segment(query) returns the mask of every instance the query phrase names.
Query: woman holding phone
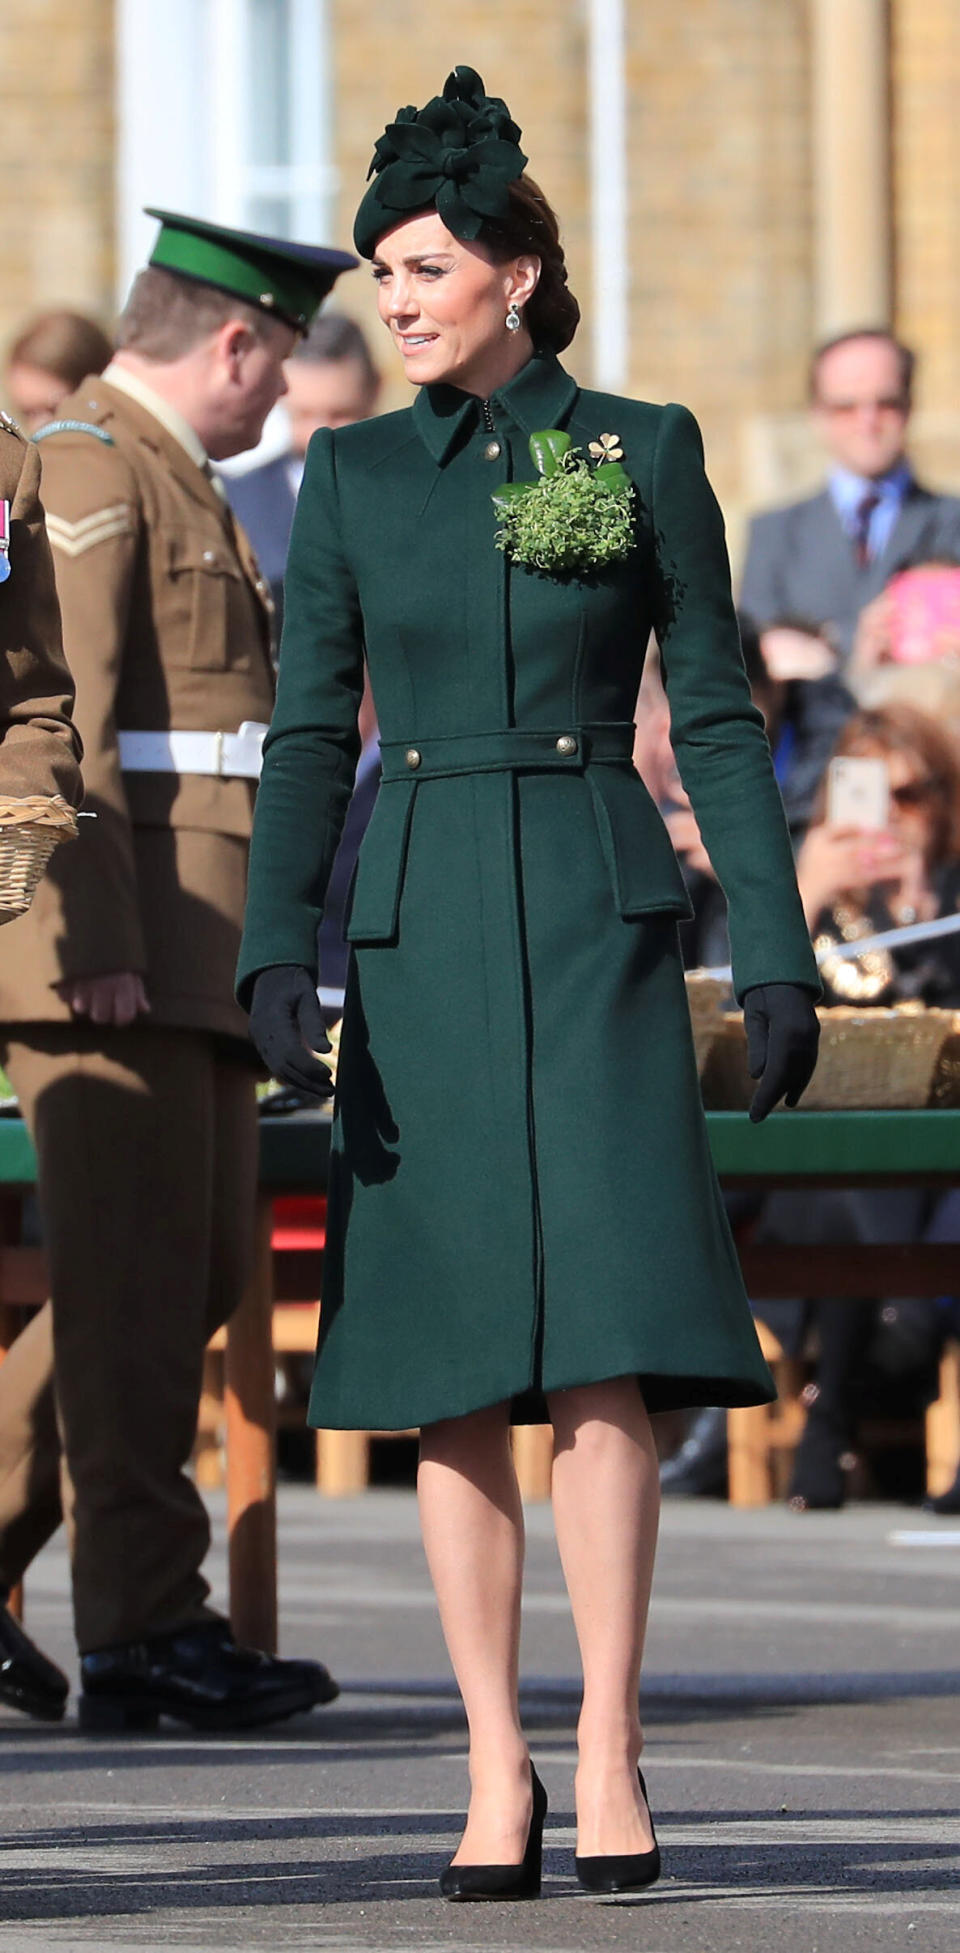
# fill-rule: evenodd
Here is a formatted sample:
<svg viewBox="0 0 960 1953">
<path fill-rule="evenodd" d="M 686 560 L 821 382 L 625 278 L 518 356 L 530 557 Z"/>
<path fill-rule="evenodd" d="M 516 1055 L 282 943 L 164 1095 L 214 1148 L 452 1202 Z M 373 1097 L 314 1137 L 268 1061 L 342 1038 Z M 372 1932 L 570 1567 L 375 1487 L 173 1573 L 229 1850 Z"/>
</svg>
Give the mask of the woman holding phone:
<svg viewBox="0 0 960 1953">
<path fill-rule="evenodd" d="M 928 715 L 904 702 L 854 714 L 836 746 L 831 772 L 837 781 L 836 765 L 849 761 L 869 767 L 861 793 L 849 770 L 838 779 L 855 790 L 848 807 L 827 789 L 797 858 L 798 880 L 805 913 L 818 950 L 829 950 L 830 943 L 954 912 L 960 900 L 960 758 L 956 740 Z M 881 1004 L 912 996 L 953 1007 L 960 1002 L 960 932 L 937 943 L 823 963 L 820 975 L 831 1001 Z M 854 821 L 857 805 L 869 810 L 869 824 Z"/>
<path fill-rule="evenodd" d="M 815 1061 L 817 980 L 768 749 L 743 673 L 719 512 L 704 475 L 699 433 L 689 412 L 583 390 L 559 362 L 579 322 L 552 208 L 526 172 L 517 125 L 472 69 L 459 67 L 424 109 L 403 108 L 378 140 L 353 235 L 372 268 L 381 316 L 417 392 L 413 408 L 312 440 L 294 526 L 277 705 L 260 786 L 240 984 L 256 1041 L 272 1071 L 321 1095 L 330 1090 L 316 995 L 316 927 L 358 752 L 356 721 L 367 657 L 382 732 L 383 782 L 359 860 L 347 930 L 351 948 L 333 1133 L 323 1311 L 310 1420 L 323 1427 L 422 1428 L 419 1488 L 424 1543 L 469 1724 L 471 1796 L 465 1833 L 440 1885 L 449 1900 L 536 1897 L 546 1801 L 520 1723 L 517 1692 L 524 1527 L 509 1442 L 511 1418 L 553 1422 L 556 1531 L 584 1663 L 577 1788 L 577 1874 L 588 1891 L 638 1890 L 656 1878 L 660 1860 L 641 1776 L 638 1682 L 657 1526 L 658 1474 L 648 1412 L 661 1405 L 766 1402 L 772 1386 L 760 1356 L 706 1142 L 676 929 L 687 898 L 662 822 L 631 763 L 634 706 L 651 625 L 661 641 L 680 769 L 730 899 L 736 977 L 751 1029 L 759 1116 L 803 1091 Z"/>
<path fill-rule="evenodd" d="M 955 740 L 933 718 L 907 703 L 856 712 L 841 735 L 820 796 L 819 809 L 798 854 L 798 880 L 828 1002 L 870 1008 L 908 999 L 946 1008 L 960 1008 L 960 933 L 902 948 L 867 950 L 856 959 L 830 955 L 831 948 L 891 928 L 954 913 L 960 905 L 960 759 Z M 804 1431 L 794 1458 L 788 1501 L 795 1511 L 837 1508 L 844 1504 L 857 1453 L 858 1403 L 881 1309 L 874 1299 L 831 1297 L 821 1304 L 775 1302 L 758 1308 L 789 1352 L 800 1354 L 815 1321 L 819 1353 Z M 955 1237 L 958 1221 L 956 1195 L 934 1196 L 921 1189 L 852 1190 L 773 1194 L 765 1201 L 758 1239 L 861 1242 Z M 935 1305 L 905 1302 L 885 1332 L 901 1389 L 922 1396 L 933 1367 L 938 1329 Z"/>
</svg>

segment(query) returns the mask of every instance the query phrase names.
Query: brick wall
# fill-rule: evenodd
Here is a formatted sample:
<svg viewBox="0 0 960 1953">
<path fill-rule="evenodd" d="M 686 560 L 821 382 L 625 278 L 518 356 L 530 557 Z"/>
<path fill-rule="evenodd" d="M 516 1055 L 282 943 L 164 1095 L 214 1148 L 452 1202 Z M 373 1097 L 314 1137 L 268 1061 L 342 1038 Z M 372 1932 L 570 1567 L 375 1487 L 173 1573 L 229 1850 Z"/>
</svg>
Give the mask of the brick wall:
<svg viewBox="0 0 960 1953">
<path fill-rule="evenodd" d="M 922 406 L 937 413 L 960 408 L 960 118 L 960 9 L 955 0 L 892 0 L 893 135 L 896 313 L 899 330 L 922 351 L 917 395 Z"/>
<path fill-rule="evenodd" d="M 109 319 L 112 311 L 113 145 L 113 0 L 27 0 L 27 4 L 0 6 L 0 230 L 4 273 L 0 283 L 0 347 L 28 314 L 45 305 L 69 304 Z"/>
<path fill-rule="evenodd" d="M 638 0 L 628 10 L 631 388 L 654 399 L 683 398 L 703 417 L 714 477 L 729 502 L 741 494 L 740 425 L 745 414 L 788 406 L 799 397 L 810 329 L 810 223 L 806 0 Z M 424 11 L 418 0 L 369 0 L 361 13 L 350 0 L 334 0 L 333 19 L 336 70 L 337 156 L 342 175 L 340 234 L 346 240 L 376 134 L 400 102 L 423 102 L 459 58 L 479 68 L 490 90 L 505 96 L 522 128 L 531 167 L 560 213 L 573 284 L 587 315 L 587 327 L 568 355 L 574 370 L 589 381 L 591 271 L 589 229 L 587 54 L 585 11 L 577 0 L 555 0 L 547 15 L 543 0 L 451 0 L 437 13 Z M 362 272 L 342 285 L 343 302 L 367 321 L 375 319 L 372 294 Z M 389 405 L 408 397 L 386 344 L 380 351 L 390 376 Z"/>
<path fill-rule="evenodd" d="M 632 389 L 656 400 L 678 398 L 691 406 L 703 422 L 711 471 L 725 504 L 734 508 L 742 494 L 740 432 L 745 416 L 788 408 L 800 399 L 811 326 L 811 214 L 807 8 L 804 0 L 644 0 L 630 9 L 628 86 L 630 90 Z"/>
<path fill-rule="evenodd" d="M 543 0 L 446 0 L 441 9 L 426 9 L 420 0 L 366 0 L 362 10 L 351 0 L 333 0 L 331 15 L 334 47 L 337 161 L 341 177 L 339 242 L 349 243 L 355 210 L 362 194 L 374 141 L 400 104 L 423 102 L 441 90 L 447 74 L 459 61 L 477 68 L 490 92 L 504 96 L 521 128 L 530 170 L 559 212 L 573 286 L 583 302 L 588 282 L 586 155 L 587 138 L 582 9 L 577 0 L 557 0 L 547 9 Z M 364 268 L 339 287 L 343 304 L 368 326 L 388 383 L 386 405 L 406 405 L 410 392 L 378 319 L 368 270 Z"/>
</svg>

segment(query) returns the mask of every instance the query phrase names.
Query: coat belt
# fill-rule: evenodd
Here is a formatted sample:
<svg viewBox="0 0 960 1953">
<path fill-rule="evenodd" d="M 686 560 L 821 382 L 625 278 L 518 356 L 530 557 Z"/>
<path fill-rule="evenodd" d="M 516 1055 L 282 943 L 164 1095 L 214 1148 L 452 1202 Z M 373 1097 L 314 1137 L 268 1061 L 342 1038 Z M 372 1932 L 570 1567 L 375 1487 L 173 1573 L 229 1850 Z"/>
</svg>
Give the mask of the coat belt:
<svg viewBox="0 0 960 1953">
<path fill-rule="evenodd" d="M 631 762 L 636 727 L 630 722 L 572 724 L 550 730 L 511 728 L 494 731 L 381 742 L 382 777 L 384 781 L 444 777 L 477 772 L 526 771 L 542 770 L 580 772 L 587 764 Z"/>
</svg>

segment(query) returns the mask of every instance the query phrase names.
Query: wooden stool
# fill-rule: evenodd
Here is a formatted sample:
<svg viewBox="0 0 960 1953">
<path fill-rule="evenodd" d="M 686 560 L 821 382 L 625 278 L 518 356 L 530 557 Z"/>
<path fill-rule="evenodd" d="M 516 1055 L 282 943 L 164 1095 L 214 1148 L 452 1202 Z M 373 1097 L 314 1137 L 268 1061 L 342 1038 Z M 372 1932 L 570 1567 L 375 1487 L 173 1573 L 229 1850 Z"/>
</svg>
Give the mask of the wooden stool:
<svg viewBox="0 0 960 1953">
<path fill-rule="evenodd" d="M 805 1371 L 802 1361 L 786 1357 L 775 1335 L 758 1319 L 756 1326 L 763 1354 L 773 1371 L 778 1393 L 775 1405 L 733 1409 L 728 1412 L 728 1478 L 730 1503 L 735 1506 L 757 1506 L 785 1496 L 794 1450 L 803 1430 L 806 1415 L 801 1399 Z M 926 1490 L 933 1497 L 952 1486 L 960 1461 L 960 1344 L 948 1343 L 941 1359 L 938 1399 L 928 1407 L 925 1420 Z M 888 1420 L 880 1428 L 888 1439 L 895 1434 Z"/>
<path fill-rule="evenodd" d="M 925 1424 L 926 1460 L 927 1467 L 926 1488 L 929 1496 L 937 1497 L 952 1486 L 960 1464 L 960 1343 L 950 1341 L 944 1350 L 940 1367 L 940 1390 L 938 1400 L 928 1407 Z"/>
<path fill-rule="evenodd" d="M 785 1493 L 793 1451 L 803 1430 L 805 1414 L 800 1398 L 804 1382 L 804 1363 L 799 1359 L 787 1357 L 778 1339 L 759 1318 L 755 1323 L 762 1352 L 774 1375 L 778 1397 L 774 1404 L 730 1409 L 727 1417 L 729 1502 L 738 1507 L 764 1505 Z"/>
</svg>

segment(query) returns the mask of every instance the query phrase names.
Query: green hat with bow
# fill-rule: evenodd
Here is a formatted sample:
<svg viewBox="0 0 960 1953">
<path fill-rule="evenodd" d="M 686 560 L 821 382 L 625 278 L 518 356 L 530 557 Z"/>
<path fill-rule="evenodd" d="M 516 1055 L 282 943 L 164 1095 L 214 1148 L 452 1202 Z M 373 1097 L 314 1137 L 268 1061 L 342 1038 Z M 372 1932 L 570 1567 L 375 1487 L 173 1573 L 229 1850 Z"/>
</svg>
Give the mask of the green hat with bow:
<svg viewBox="0 0 960 1953">
<path fill-rule="evenodd" d="M 353 241 L 361 256 L 373 257 L 379 237 L 392 226 L 433 206 L 451 233 L 465 242 L 476 240 L 486 222 L 505 219 L 509 211 L 509 185 L 522 175 L 527 159 L 519 147 L 521 132 L 502 99 L 486 95 L 481 77 L 470 67 L 457 66 L 446 80 L 442 96 L 434 97 L 421 109 L 402 107 L 376 143 L 369 173 L 371 180 L 356 216 Z"/>
</svg>

